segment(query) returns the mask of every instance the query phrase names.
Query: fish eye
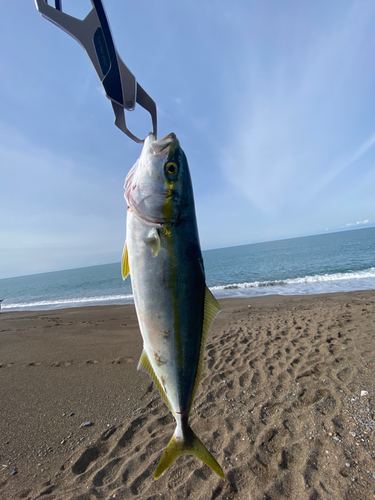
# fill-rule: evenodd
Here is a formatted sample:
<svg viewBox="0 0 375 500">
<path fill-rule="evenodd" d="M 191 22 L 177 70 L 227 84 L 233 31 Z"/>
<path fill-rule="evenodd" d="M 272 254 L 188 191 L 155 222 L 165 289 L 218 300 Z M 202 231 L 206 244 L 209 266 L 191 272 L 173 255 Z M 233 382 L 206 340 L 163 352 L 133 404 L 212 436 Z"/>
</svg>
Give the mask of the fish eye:
<svg viewBox="0 0 375 500">
<path fill-rule="evenodd" d="M 165 172 L 169 175 L 173 175 L 177 174 L 178 170 L 177 164 L 174 162 L 168 162 L 165 167 Z"/>
</svg>

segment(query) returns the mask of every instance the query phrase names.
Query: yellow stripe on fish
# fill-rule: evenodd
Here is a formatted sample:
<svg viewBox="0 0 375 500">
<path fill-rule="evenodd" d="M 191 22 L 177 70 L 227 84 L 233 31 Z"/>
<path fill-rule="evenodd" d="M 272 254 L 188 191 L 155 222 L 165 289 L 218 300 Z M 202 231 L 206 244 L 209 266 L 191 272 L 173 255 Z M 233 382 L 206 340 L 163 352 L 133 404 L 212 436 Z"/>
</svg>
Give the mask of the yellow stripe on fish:
<svg viewBox="0 0 375 500">
<path fill-rule="evenodd" d="M 194 433 L 189 424 L 189 416 L 202 373 L 205 343 L 210 325 L 221 308 L 205 284 L 205 275 L 197 228 L 191 179 L 186 157 L 175 135 L 171 134 L 157 141 L 151 133 L 146 139 L 140 157 L 127 176 L 125 183 L 125 193 L 129 208 L 127 212 L 127 241 L 124 247 L 122 262 L 122 274 L 124 278 L 130 273 L 136 310 L 144 345 L 138 367 L 147 370 L 176 420 L 176 429 L 155 470 L 155 479 L 162 475 L 178 456 L 187 453 L 197 456 L 224 480 L 224 474 L 219 464 Z"/>
</svg>

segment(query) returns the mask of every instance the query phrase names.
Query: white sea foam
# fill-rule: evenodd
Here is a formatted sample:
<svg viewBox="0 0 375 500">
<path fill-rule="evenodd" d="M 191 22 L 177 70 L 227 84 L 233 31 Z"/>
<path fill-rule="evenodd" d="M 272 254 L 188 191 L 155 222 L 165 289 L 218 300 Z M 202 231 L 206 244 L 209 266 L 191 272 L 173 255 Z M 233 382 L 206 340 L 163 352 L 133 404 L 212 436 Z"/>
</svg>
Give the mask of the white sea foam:
<svg viewBox="0 0 375 500">
<path fill-rule="evenodd" d="M 258 281 L 247 283 L 236 283 L 210 287 L 216 297 L 244 296 L 274 294 L 300 294 L 327 293 L 337 291 L 347 291 L 354 290 L 371 289 L 375 288 L 375 267 L 359 271 L 352 271 L 343 273 L 323 274 L 293 278 L 282 280 L 262 281 Z"/>
<path fill-rule="evenodd" d="M 6 303 L 2 305 L 2 310 L 11 310 L 15 311 L 20 310 L 38 310 L 57 309 L 71 307 L 81 307 L 94 305 L 117 304 L 126 304 L 134 302 L 133 295 L 112 295 L 108 296 L 86 297 L 77 298 L 39 301 L 14 303 Z"/>
<path fill-rule="evenodd" d="M 342 273 L 324 274 L 285 279 L 286 280 L 259 281 L 211 286 L 210 289 L 217 298 L 232 297 L 249 297 L 253 296 L 275 294 L 288 295 L 307 294 L 330 293 L 330 292 L 375 289 L 375 266 L 361 271 L 354 271 Z M 47 300 L 13 303 L 2 303 L 2 309 L 10 311 L 31 310 L 42 310 L 112 304 L 128 304 L 134 302 L 133 295 L 129 294 L 123 295 L 107 295 L 51 300 Z"/>
</svg>

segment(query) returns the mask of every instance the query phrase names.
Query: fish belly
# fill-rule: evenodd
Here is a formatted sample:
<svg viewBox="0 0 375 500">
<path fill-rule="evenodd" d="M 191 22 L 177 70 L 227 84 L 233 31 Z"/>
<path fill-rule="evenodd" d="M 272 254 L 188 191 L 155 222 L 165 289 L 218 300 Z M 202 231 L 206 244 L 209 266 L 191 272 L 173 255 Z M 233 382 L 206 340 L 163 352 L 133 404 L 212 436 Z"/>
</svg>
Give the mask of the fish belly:
<svg viewBox="0 0 375 500">
<path fill-rule="evenodd" d="M 189 410 L 199 358 L 202 334 L 205 282 L 202 258 L 195 224 L 186 221 L 171 227 L 151 225 L 128 212 L 127 229 L 127 238 L 129 265 L 136 310 L 146 353 L 154 371 L 165 392 L 174 413 L 181 413 Z M 146 241 L 154 227 L 159 233 L 161 246 L 158 254 L 154 257 Z"/>
</svg>

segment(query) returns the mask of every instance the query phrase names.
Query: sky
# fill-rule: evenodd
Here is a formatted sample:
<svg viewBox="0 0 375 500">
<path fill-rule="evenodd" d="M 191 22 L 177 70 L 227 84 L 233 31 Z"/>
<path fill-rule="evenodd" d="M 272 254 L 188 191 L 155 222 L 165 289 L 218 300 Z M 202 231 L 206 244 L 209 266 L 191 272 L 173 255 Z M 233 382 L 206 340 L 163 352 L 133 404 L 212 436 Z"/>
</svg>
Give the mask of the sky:
<svg viewBox="0 0 375 500">
<path fill-rule="evenodd" d="M 315 2 L 264 0 L 103 0 L 118 54 L 158 105 L 158 137 L 175 132 L 188 158 L 193 183 L 201 246 L 205 249 L 244 244 L 375 225 L 375 5 L 374 0 Z M 32 0 L 5 0 L 1 2 L 0 35 L 0 278 L 120 261 L 126 233 L 126 203 L 123 197 L 123 181 L 142 149 L 114 126 L 112 107 L 85 52 L 76 41 L 39 14 Z M 126 117 L 131 130 L 144 135 L 152 129 L 148 114 L 138 108 Z M 62 0 L 63 10 L 82 19 L 91 9 L 90 0 Z"/>
</svg>

